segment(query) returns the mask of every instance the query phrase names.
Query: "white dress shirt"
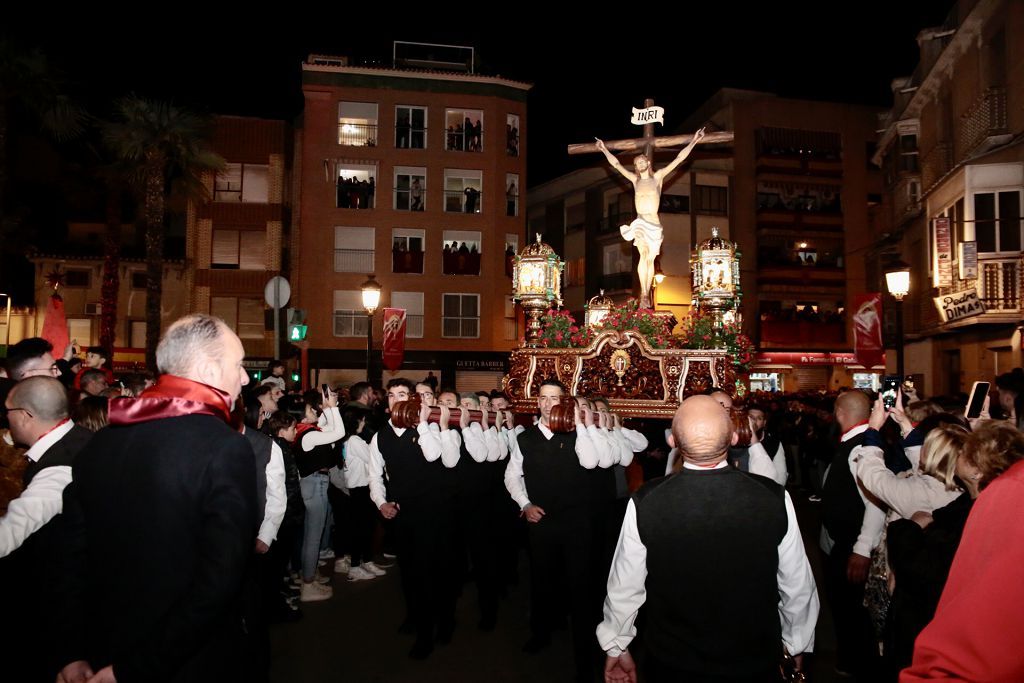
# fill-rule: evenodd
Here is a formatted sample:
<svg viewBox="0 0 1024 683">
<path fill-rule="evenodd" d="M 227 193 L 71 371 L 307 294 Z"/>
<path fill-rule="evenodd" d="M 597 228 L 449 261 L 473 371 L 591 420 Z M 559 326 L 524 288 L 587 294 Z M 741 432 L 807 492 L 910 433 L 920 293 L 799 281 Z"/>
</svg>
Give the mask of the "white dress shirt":
<svg viewBox="0 0 1024 683">
<path fill-rule="evenodd" d="M 505 469 L 504 482 L 507 490 L 512 498 L 519 506 L 521 510 L 531 504 L 525 485 L 523 473 L 523 456 L 518 445 L 518 434 L 522 432 L 517 428 L 516 435 L 510 439 L 509 462 Z M 587 469 L 594 469 L 597 465 L 599 458 L 592 442 L 587 434 L 587 428 L 579 424 L 575 426 L 577 436 L 575 450 L 581 465 Z M 538 423 L 538 427 L 545 439 L 550 440 L 553 436 L 553 432 L 543 423 Z"/>
<path fill-rule="evenodd" d="M 275 540 L 287 507 L 287 497 L 285 481 L 285 471 L 282 451 L 276 442 L 272 442 L 270 459 L 266 467 L 266 495 L 265 514 L 257 538 L 268 546 Z"/>
<path fill-rule="evenodd" d="M 451 468 L 456 466 L 460 454 L 459 450 L 461 442 L 456 432 L 450 429 L 443 432 L 435 425 L 429 425 L 425 422 L 420 422 L 416 428 L 418 435 L 417 443 L 426 461 L 431 462 L 441 459 L 445 467 Z M 386 490 L 384 483 L 385 462 L 378 445 L 378 436 L 376 433 L 370 442 L 369 479 L 370 498 L 378 508 L 387 503 Z M 384 428 L 392 429 L 395 435 L 401 437 L 407 429 L 397 427 L 389 420 Z M 454 447 L 454 457 L 451 455 Z"/>
<path fill-rule="evenodd" d="M 762 442 L 751 444 L 748 450 L 748 472 L 768 477 L 785 487 L 788 477 L 788 470 L 782 445 L 779 445 L 774 457 L 770 457 Z"/>
<path fill-rule="evenodd" d="M 647 550 L 640 539 L 634 501 L 630 500 L 628 504 L 608 581 L 603 620 L 596 629 L 598 642 L 609 656 L 616 657 L 625 651 L 636 635 L 635 620 L 639 610 L 646 600 Z M 789 493 L 785 492 L 785 505 L 787 517 L 787 532 L 778 546 L 778 567 L 777 576 L 780 599 L 778 608 L 783 642 L 788 652 L 796 654 L 813 651 L 816 624 L 820 605 L 813 576 L 805 552 L 794 508 Z M 689 469 L 705 469 L 684 462 L 683 467 Z M 729 467 L 728 462 L 722 461 L 715 469 Z"/>
<path fill-rule="evenodd" d="M 72 479 L 72 468 L 68 466 L 50 466 L 39 471 L 18 498 L 10 501 L 7 511 L 0 519 L 0 557 L 5 557 L 20 547 L 29 536 L 37 531 L 62 511 L 62 492 Z M 74 423 L 69 420 L 46 434 L 28 449 L 25 455 L 36 462 L 74 427 Z"/>
<path fill-rule="evenodd" d="M 868 498 L 859 485 L 857 490 L 865 506 L 865 511 L 859 536 L 853 548 L 853 552 L 864 557 L 870 557 L 873 549 L 879 544 L 885 525 L 886 513 Z M 860 452 L 865 446 L 857 446 L 851 452 L 848 459 L 848 464 L 855 481 L 857 477 L 857 462 Z M 831 553 L 834 543 L 822 524 L 820 546 L 824 552 Z M 854 427 L 842 435 L 840 442 L 844 442 L 866 431 L 868 427 L 866 423 Z M 831 466 L 826 470 L 822 483 L 826 482 Z"/>
<path fill-rule="evenodd" d="M 345 465 L 344 476 L 345 474 L 346 485 L 349 489 L 369 486 L 370 454 L 370 445 L 357 435 L 352 435 L 345 443 L 344 459 Z"/>
<path fill-rule="evenodd" d="M 497 448 L 496 433 L 493 439 L 493 444 L 489 442 L 488 437 L 478 422 L 471 422 L 469 426 L 462 431 L 462 440 L 465 444 L 467 451 L 474 462 L 481 463 L 491 459 L 497 460 Z"/>
</svg>

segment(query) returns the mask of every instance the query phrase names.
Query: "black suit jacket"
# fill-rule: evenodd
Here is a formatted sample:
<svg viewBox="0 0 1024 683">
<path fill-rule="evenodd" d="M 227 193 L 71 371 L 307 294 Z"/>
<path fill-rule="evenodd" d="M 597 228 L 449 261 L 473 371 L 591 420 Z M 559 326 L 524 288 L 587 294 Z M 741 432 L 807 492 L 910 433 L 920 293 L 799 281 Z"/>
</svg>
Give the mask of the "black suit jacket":
<svg viewBox="0 0 1024 683">
<path fill-rule="evenodd" d="M 146 681 L 236 681 L 241 657 L 240 590 L 253 547 L 259 518 L 252 450 L 245 438 L 213 416 L 192 415 L 101 429 L 75 461 L 73 482 L 64 492 L 66 545 L 64 578 L 59 588 L 63 608 L 57 616 L 58 648 L 62 664 L 81 659 L 88 659 L 95 670 L 112 663 L 119 683 Z"/>
</svg>

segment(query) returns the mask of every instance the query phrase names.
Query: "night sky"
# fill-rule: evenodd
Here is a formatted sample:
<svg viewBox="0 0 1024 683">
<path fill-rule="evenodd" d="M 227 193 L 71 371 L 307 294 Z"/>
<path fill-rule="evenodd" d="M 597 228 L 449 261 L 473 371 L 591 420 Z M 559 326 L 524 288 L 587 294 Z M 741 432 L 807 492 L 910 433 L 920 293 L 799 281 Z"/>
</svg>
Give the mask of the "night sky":
<svg viewBox="0 0 1024 683">
<path fill-rule="evenodd" d="M 949 0 L 861 2 L 770 3 L 742 14 L 727 2 L 669 11 L 666 3 L 622 4 L 621 14 L 550 22 L 542 10 L 511 2 L 503 14 L 498 4 L 462 3 L 423 4 L 416 10 L 376 7 L 373 17 L 358 17 L 322 3 L 287 5 L 306 14 L 304 19 L 244 17 L 244 21 L 210 20 L 178 5 L 150 5 L 134 27 L 125 28 L 126 13 L 116 19 L 62 13 L 61 27 L 46 27 L 42 21 L 21 21 L 15 40 L 42 48 L 72 83 L 72 90 L 94 111 L 103 113 L 114 97 L 130 92 L 167 99 L 208 112 L 292 119 L 301 112 L 300 63 L 310 53 L 390 57 L 392 39 L 477 46 L 480 72 L 535 83 L 529 102 L 529 186 L 537 184 L 579 166 L 582 160 L 565 155 L 567 143 L 636 136 L 636 128 L 629 124 L 630 109 L 650 96 L 666 109 L 666 130 L 671 130 L 720 87 L 757 89 L 788 96 L 887 106 L 891 101 L 889 85 L 893 78 L 911 73 L 917 62 L 916 34 L 923 28 L 941 24 L 953 3 Z M 480 7 L 501 13 L 485 22 L 480 18 Z M 244 16 L 249 8 L 235 4 L 233 12 Z"/>
</svg>

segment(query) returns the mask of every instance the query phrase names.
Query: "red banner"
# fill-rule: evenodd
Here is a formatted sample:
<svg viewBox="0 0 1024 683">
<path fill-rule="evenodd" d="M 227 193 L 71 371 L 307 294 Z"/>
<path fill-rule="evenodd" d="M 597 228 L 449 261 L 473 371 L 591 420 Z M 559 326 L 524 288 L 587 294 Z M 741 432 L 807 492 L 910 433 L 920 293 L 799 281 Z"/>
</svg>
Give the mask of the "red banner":
<svg viewBox="0 0 1024 683">
<path fill-rule="evenodd" d="M 53 357 L 60 358 L 69 343 L 69 334 L 63 301 L 59 295 L 54 294 L 48 300 L 47 306 L 41 333 L 41 337 L 53 345 Z"/>
<path fill-rule="evenodd" d="M 383 311 L 383 335 L 382 358 L 384 367 L 393 373 L 402 367 L 404 357 L 404 349 L 406 330 L 406 309 L 386 308 Z"/>
<path fill-rule="evenodd" d="M 852 319 L 853 325 L 854 353 L 858 362 L 866 368 L 870 368 L 879 365 L 884 365 L 884 347 L 882 337 L 882 310 L 880 293 L 861 294 L 854 298 L 852 309 L 853 313 Z"/>
</svg>

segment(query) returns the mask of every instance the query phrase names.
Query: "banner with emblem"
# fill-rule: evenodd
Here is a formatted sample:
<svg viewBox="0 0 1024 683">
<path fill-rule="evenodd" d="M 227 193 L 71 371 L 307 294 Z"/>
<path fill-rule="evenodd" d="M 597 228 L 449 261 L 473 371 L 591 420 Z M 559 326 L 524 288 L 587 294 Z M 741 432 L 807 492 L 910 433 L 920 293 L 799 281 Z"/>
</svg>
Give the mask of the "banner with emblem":
<svg viewBox="0 0 1024 683">
<path fill-rule="evenodd" d="M 384 367 L 393 373 L 400 369 L 404 360 L 404 350 L 406 330 L 406 310 L 398 308 L 384 308 L 383 313 L 383 334 L 382 357 Z"/>
<path fill-rule="evenodd" d="M 854 353 L 858 363 L 868 369 L 878 365 L 884 365 L 884 347 L 882 339 L 882 310 L 880 293 L 868 293 L 854 297 L 852 321 L 853 325 Z"/>
</svg>

